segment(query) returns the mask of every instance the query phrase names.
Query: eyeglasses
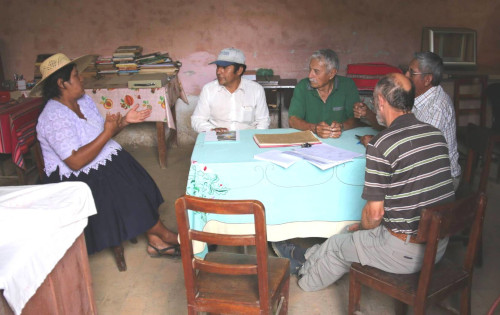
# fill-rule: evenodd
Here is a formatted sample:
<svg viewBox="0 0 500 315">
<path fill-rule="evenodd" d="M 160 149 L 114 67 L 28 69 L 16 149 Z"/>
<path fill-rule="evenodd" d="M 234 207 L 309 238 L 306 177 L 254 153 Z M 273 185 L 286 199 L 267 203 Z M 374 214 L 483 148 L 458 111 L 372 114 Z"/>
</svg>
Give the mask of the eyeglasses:
<svg viewBox="0 0 500 315">
<path fill-rule="evenodd" d="M 408 72 L 410 76 L 420 75 L 424 75 L 431 74 L 433 73 L 425 73 L 419 72 L 415 72 L 411 69 L 409 69 Z"/>
</svg>

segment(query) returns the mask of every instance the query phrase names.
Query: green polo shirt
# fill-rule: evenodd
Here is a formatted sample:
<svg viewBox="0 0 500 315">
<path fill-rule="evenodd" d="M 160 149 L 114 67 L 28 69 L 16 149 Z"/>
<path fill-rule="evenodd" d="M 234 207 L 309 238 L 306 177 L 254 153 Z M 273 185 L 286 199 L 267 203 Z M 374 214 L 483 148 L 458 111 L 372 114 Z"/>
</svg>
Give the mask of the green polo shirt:
<svg viewBox="0 0 500 315">
<path fill-rule="evenodd" d="M 334 79 L 334 89 L 328 97 L 325 104 L 319 95 L 318 91 L 310 86 L 309 79 L 306 78 L 300 81 L 295 88 L 289 110 L 289 116 L 295 116 L 307 122 L 316 124 L 325 121 L 328 125 L 334 121 L 339 122 L 343 122 L 352 117 L 354 117 L 353 108 L 354 103 L 360 102 L 359 94 L 354 82 L 352 79 L 345 77 L 336 75 Z"/>
</svg>

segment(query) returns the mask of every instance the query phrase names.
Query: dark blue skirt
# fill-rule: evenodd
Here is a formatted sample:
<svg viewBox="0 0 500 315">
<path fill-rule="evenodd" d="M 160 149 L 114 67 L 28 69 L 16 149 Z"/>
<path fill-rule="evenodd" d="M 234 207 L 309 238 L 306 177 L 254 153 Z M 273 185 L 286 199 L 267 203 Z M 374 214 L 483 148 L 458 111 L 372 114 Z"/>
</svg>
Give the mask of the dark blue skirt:
<svg viewBox="0 0 500 315">
<path fill-rule="evenodd" d="M 87 246 L 88 254 L 94 253 L 106 248 L 119 245 L 123 242 L 144 233 L 156 224 L 159 219 L 158 208 L 164 201 L 160 191 L 154 181 L 142 166 L 126 151 L 122 149 L 117 155 L 113 155 L 111 161 L 106 161 L 106 165 L 99 165 L 97 170 L 93 169 L 87 174 L 81 172 L 78 176 L 72 175 L 68 178 L 60 179 L 58 169 L 44 179 L 44 183 L 55 183 L 63 181 L 78 181 L 85 182 L 91 189 L 97 210 L 97 214 L 89 217 L 89 222 L 84 231 Z"/>
</svg>

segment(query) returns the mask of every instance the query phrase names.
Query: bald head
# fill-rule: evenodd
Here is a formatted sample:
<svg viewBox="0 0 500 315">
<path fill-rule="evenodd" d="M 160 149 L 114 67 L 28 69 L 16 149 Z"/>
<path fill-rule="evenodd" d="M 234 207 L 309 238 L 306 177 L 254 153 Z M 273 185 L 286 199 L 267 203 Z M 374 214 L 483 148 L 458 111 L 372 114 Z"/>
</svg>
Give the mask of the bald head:
<svg viewBox="0 0 500 315">
<path fill-rule="evenodd" d="M 402 111 L 406 113 L 411 111 L 414 103 L 415 92 L 415 88 L 412 82 L 402 74 L 396 73 L 391 73 L 379 80 L 374 91 L 374 98 L 376 99 L 378 95 L 384 98 L 394 110 Z"/>
</svg>

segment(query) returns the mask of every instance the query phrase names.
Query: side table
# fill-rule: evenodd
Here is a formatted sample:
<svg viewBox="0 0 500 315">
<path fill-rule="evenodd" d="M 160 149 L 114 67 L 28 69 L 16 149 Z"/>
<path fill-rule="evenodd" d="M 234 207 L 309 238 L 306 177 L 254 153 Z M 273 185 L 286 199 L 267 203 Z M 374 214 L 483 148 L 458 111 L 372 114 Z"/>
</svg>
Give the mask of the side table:
<svg viewBox="0 0 500 315">
<path fill-rule="evenodd" d="M 166 168 L 166 161 L 167 145 L 171 142 L 177 143 L 175 108 L 176 99 L 181 98 L 184 102 L 188 103 L 187 98 L 183 90 L 180 82 L 176 76 L 170 76 L 167 84 L 159 88 L 135 89 L 129 89 L 127 85 L 128 78 L 113 77 L 112 80 L 103 79 L 86 81 L 84 84 L 86 94 L 90 96 L 94 101 L 100 113 L 104 116 L 108 113 L 120 113 L 124 116 L 132 106 L 139 104 L 140 108 L 148 109 L 152 109 L 151 115 L 145 121 L 156 122 L 159 164 L 161 168 Z M 165 126 L 170 128 L 169 138 L 165 140 Z"/>
<path fill-rule="evenodd" d="M 277 84 L 269 84 L 257 81 L 257 83 L 261 84 L 264 89 L 269 89 L 276 90 L 277 106 L 278 116 L 278 128 L 282 128 L 282 109 L 285 104 L 285 97 L 286 91 L 290 89 L 294 89 L 297 83 L 297 79 L 280 79 Z"/>
<path fill-rule="evenodd" d="M 43 102 L 42 98 L 28 98 L 16 103 L 0 105 L 0 153 L 8 154 L 12 154 L 12 160 L 16 167 L 17 176 L 0 176 L 0 178 L 17 178 L 20 184 L 25 184 L 25 176 L 26 168 L 24 156 L 29 150 L 36 138 L 36 126 L 38 118 L 43 106 Z"/>
</svg>

